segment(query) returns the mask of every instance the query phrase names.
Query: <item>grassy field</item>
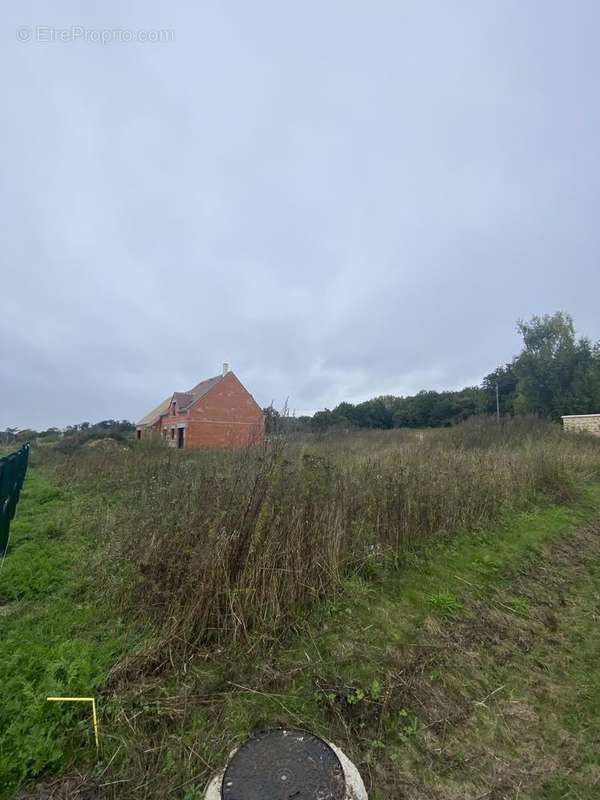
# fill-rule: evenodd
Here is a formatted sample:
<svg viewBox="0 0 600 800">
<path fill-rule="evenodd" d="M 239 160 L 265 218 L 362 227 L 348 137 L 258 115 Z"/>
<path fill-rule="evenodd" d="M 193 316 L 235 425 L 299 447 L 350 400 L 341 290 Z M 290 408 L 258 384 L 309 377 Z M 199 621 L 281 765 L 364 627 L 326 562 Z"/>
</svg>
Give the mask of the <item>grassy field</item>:
<svg viewBox="0 0 600 800">
<path fill-rule="evenodd" d="M 273 443 L 263 450 L 238 454 L 169 452 L 159 448 L 92 448 L 68 456 L 34 454 L 0 583 L 0 659 L 6 667 L 0 691 L 0 796 L 40 798 L 200 798 L 208 776 L 223 764 L 228 752 L 256 728 L 280 724 L 306 727 L 338 743 L 357 762 L 373 800 L 388 798 L 597 798 L 600 778 L 600 683 L 592 668 L 600 655 L 597 615 L 600 611 L 600 443 L 584 437 L 566 438 L 549 426 L 518 420 L 503 427 L 480 423 L 446 431 L 353 435 Z M 48 694 L 95 695 L 99 700 L 103 752 L 96 759 L 88 713 L 44 701 Z"/>
<path fill-rule="evenodd" d="M 0 687 L 0 797 L 11 797 L 14 787 L 25 778 L 47 770 L 59 770 L 68 760 L 89 759 L 91 730 L 77 710 L 48 704 L 45 697 L 53 695 L 88 695 L 97 692 L 113 662 L 133 644 L 125 637 L 122 621 L 107 615 L 98 604 L 98 587 L 82 567 L 90 560 L 89 545 L 84 528 L 74 526 L 76 500 L 73 492 L 51 483 L 42 471 L 34 467 L 29 471 L 11 533 L 10 548 L 0 576 L 0 661 L 2 668 Z"/>
</svg>

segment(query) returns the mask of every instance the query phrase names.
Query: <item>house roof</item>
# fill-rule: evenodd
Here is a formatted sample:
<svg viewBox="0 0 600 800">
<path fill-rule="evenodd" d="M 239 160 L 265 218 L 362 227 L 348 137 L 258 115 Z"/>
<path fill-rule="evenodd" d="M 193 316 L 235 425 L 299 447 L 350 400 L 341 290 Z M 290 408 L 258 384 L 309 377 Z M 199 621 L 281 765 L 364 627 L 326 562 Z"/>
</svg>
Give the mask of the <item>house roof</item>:
<svg viewBox="0 0 600 800">
<path fill-rule="evenodd" d="M 168 413 L 170 405 L 174 401 L 176 402 L 178 411 L 184 411 L 204 396 L 215 386 L 223 380 L 224 376 L 220 375 L 202 381 L 188 391 L 182 392 L 175 392 L 158 406 L 147 414 L 138 422 L 138 427 L 150 426 L 156 422 L 162 416 Z"/>
<path fill-rule="evenodd" d="M 175 392 L 172 397 L 172 402 L 176 402 L 178 410 L 183 410 L 189 406 L 193 402 L 194 398 L 191 392 Z"/>
<path fill-rule="evenodd" d="M 187 404 L 181 408 L 184 410 L 205 395 L 215 386 L 222 381 L 224 377 L 223 374 L 215 377 L 204 380 L 199 383 L 190 390 L 182 394 L 191 398 Z"/>
<path fill-rule="evenodd" d="M 162 415 L 168 411 L 171 401 L 171 395 L 159 405 L 151 411 L 149 412 L 137 423 L 139 427 L 149 426 L 156 422 Z"/>
</svg>

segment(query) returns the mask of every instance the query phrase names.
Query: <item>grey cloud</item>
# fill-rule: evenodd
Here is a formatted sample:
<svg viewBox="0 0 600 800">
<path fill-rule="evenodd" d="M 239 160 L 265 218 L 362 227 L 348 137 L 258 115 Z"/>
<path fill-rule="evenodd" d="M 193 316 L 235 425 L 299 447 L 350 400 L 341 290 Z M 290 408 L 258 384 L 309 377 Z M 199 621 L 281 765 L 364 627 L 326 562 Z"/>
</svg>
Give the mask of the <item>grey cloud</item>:
<svg viewBox="0 0 600 800">
<path fill-rule="evenodd" d="M 69 2 L 16 4 L 4 15 L 2 65 L 3 194 L 2 309 L 0 316 L 0 425 L 44 426 L 110 417 L 137 418 L 174 388 L 185 389 L 229 361 L 261 403 L 288 403 L 301 412 L 384 393 L 411 393 L 422 388 L 454 388 L 475 382 L 518 350 L 515 319 L 562 308 L 573 314 L 581 332 L 600 339 L 599 292 L 600 107 L 596 96 L 600 57 L 595 41 L 600 15 L 597 3 L 381 3 L 369 10 L 361 3 L 282 3 L 120 4 L 110 1 L 92 9 Z M 175 29 L 175 42 L 161 44 L 18 43 L 17 25 L 96 28 Z"/>
</svg>

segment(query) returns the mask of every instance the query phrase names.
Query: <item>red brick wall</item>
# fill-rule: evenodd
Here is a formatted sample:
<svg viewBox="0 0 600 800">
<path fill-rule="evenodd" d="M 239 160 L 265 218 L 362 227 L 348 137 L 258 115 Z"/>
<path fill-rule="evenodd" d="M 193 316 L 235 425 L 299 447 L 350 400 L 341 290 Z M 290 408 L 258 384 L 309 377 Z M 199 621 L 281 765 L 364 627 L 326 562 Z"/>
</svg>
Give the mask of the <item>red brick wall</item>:
<svg viewBox="0 0 600 800">
<path fill-rule="evenodd" d="M 261 443 L 264 439 L 264 414 L 251 396 L 233 373 L 228 373 L 223 380 L 193 407 L 188 414 L 188 425 L 186 431 L 186 447 L 239 447 L 251 443 Z"/>
<path fill-rule="evenodd" d="M 251 443 L 262 443 L 265 433 L 263 412 L 233 373 L 228 373 L 221 382 L 186 413 L 173 415 L 169 414 L 162 419 L 162 428 L 168 430 L 167 440 L 176 446 L 177 432 L 173 441 L 170 437 L 170 427 L 185 424 L 184 448 L 213 447 L 230 448 L 241 447 Z"/>
</svg>

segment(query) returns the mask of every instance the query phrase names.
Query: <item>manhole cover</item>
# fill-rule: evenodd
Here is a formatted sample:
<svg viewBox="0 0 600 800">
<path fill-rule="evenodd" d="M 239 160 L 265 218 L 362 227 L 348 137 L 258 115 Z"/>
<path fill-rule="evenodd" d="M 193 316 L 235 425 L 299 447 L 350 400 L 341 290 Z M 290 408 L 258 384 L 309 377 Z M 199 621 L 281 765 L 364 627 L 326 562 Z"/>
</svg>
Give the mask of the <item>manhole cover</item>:
<svg viewBox="0 0 600 800">
<path fill-rule="evenodd" d="M 337 755 L 325 741 L 314 735 L 301 730 L 287 729 L 277 729 L 257 734 L 243 744 L 230 761 L 223 776 L 221 794 L 223 800 L 345 800 L 346 788 L 343 770 Z"/>
</svg>

